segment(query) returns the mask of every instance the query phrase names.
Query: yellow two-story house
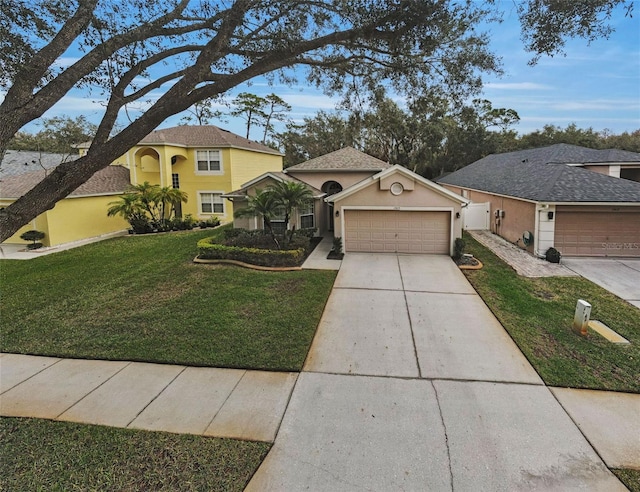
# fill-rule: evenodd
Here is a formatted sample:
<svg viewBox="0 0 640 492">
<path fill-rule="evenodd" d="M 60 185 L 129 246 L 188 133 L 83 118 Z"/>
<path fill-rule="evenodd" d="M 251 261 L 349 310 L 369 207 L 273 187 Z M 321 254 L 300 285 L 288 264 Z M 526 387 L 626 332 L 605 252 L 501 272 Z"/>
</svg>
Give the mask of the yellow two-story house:
<svg viewBox="0 0 640 492">
<path fill-rule="evenodd" d="M 266 172 L 283 171 L 283 156 L 278 151 L 215 126 L 204 126 L 180 126 L 153 131 L 113 164 L 124 166 L 130 170 L 130 178 L 133 185 L 141 184 L 145 182 L 177 188 L 188 194 L 188 202 L 182 205 L 181 215 L 191 214 L 194 218 L 205 219 L 215 215 L 223 222 L 229 222 L 233 220 L 232 204 L 221 196 Z"/>
<path fill-rule="evenodd" d="M 274 149 L 214 126 L 179 126 L 153 131 L 105 170 L 100 171 L 68 197 L 58 202 L 52 210 L 45 212 L 6 241 L 10 243 L 26 244 L 19 235 L 29 229 L 36 229 L 45 232 L 44 246 L 53 246 L 72 241 L 82 240 L 126 230 L 129 225 L 120 217 L 107 217 L 108 204 L 127 191 L 129 184 L 136 185 L 146 182 L 157 185 L 178 188 L 187 194 L 189 200 L 181 205 L 180 215 L 190 214 L 196 219 L 206 219 L 216 215 L 223 223 L 233 221 L 233 204 L 222 198 L 223 194 L 239 188 L 245 183 L 267 172 L 283 171 L 283 155 Z M 21 166 L 16 165 L 16 175 L 0 178 L 0 206 L 6 206 L 24 194 L 46 175 L 46 169 L 24 174 Z M 76 145 L 81 156 L 87 152 L 91 142 Z M 21 154 L 16 159 L 25 159 Z"/>
</svg>

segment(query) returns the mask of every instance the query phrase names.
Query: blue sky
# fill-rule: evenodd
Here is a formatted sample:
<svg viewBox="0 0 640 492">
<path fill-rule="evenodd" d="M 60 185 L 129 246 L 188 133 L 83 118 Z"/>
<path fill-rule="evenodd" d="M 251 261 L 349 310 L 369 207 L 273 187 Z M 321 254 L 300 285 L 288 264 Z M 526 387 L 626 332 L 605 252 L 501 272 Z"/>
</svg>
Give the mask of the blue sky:
<svg viewBox="0 0 640 492">
<path fill-rule="evenodd" d="M 517 20 L 514 15 L 506 14 L 504 23 L 491 29 L 492 47 L 502 59 L 505 73 L 501 78 L 492 77 L 486 79 L 483 97 L 490 100 L 494 106 L 515 109 L 522 119 L 515 129 L 521 134 L 541 129 L 546 123 L 564 127 L 573 122 L 580 128 L 607 129 L 614 133 L 640 129 L 640 8 L 635 8 L 634 18 L 625 18 L 619 11 L 612 21 L 616 30 L 608 40 L 598 40 L 589 45 L 583 40 L 571 40 L 566 47 L 566 55 L 558 55 L 552 58 L 544 57 L 533 68 L 526 63 L 531 57 L 522 47 Z M 308 86 L 295 87 L 271 86 L 259 78 L 249 86 L 238 86 L 230 98 L 243 91 L 261 95 L 276 93 L 293 107 L 290 117 L 300 123 L 305 116 L 313 116 L 318 110 L 333 110 L 337 101 Z M 45 116 L 67 115 L 73 117 L 83 115 L 97 123 L 103 106 L 96 96 L 90 97 L 82 91 L 74 90 L 53 107 Z M 239 119 L 229 119 L 218 125 L 244 136 L 244 122 Z M 179 122 L 181 114 L 164 122 L 161 127 L 173 126 Z M 38 126 L 36 121 L 24 129 L 37 132 Z M 262 135 L 257 129 L 250 137 L 257 139 Z"/>
</svg>

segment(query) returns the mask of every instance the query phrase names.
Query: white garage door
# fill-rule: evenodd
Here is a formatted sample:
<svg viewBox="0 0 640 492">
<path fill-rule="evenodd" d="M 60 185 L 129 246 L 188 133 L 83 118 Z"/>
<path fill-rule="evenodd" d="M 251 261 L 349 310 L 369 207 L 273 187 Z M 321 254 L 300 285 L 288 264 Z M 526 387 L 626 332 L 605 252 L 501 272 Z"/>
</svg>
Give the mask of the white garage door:
<svg viewBox="0 0 640 492">
<path fill-rule="evenodd" d="M 640 212 L 612 212 L 575 212 L 561 211 L 556 214 L 555 236 L 554 241 L 556 249 L 566 256 L 629 256 L 640 257 Z"/>
<path fill-rule="evenodd" d="M 389 252 L 449 254 L 450 234 L 450 212 L 366 210 L 346 210 L 344 218 L 345 222 L 345 252 Z"/>
</svg>

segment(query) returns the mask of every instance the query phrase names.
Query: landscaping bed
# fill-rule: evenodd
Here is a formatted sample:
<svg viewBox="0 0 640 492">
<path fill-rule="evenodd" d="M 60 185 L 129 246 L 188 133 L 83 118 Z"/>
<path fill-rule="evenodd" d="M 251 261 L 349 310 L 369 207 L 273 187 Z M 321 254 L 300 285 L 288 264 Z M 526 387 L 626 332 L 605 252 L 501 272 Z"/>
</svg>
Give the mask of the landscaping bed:
<svg viewBox="0 0 640 492">
<path fill-rule="evenodd" d="M 312 237 L 316 230 L 305 230 L 294 233 L 290 239 L 283 236 L 273 237 L 262 231 L 250 231 L 242 229 L 226 229 L 222 238 L 218 236 L 209 237 L 198 241 L 198 260 L 229 260 L 243 264 L 277 268 L 284 267 L 299 267 L 319 242 L 321 238 Z"/>
</svg>

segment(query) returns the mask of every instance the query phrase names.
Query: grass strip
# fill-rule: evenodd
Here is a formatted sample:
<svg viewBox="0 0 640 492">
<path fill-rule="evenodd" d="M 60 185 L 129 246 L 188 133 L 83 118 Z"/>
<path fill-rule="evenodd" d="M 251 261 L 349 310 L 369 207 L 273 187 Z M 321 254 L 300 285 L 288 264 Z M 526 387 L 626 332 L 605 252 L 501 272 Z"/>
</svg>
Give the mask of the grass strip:
<svg viewBox="0 0 640 492">
<path fill-rule="evenodd" d="M 520 276 L 492 252 L 466 234 L 467 249 L 485 265 L 481 270 L 464 272 L 471 283 L 540 375 L 546 384 L 555 386 L 640 393 L 640 310 L 582 277 L 561 277 L 529 278 Z M 571 329 L 577 299 L 583 299 L 592 304 L 591 318 L 601 321 L 631 342 L 628 346 L 615 345 L 596 334 L 591 333 L 586 337 L 575 334 Z"/>
<path fill-rule="evenodd" d="M 336 275 L 333 271 L 263 272 L 227 266 L 193 264 L 197 242 L 204 237 L 222 234 L 222 229 L 116 238 L 27 261 L 3 260 L 0 275 L 2 287 L 1 351 L 8 352 L 78 358 L 143 361 L 209 366 L 277 370 L 300 370 L 305 358 Z"/>
<path fill-rule="evenodd" d="M 612 469 L 612 471 L 624 484 L 628 488 L 630 492 L 640 492 L 640 470 L 622 469 Z"/>
<path fill-rule="evenodd" d="M 172 490 L 189 491 L 242 491 L 268 452 L 270 444 L 266 443 L 152 432 L 34 419 L 1 418 L 0 423 L 0 490 L 27 491 L 97 490 L 104 491 Z"/>
</svg>

